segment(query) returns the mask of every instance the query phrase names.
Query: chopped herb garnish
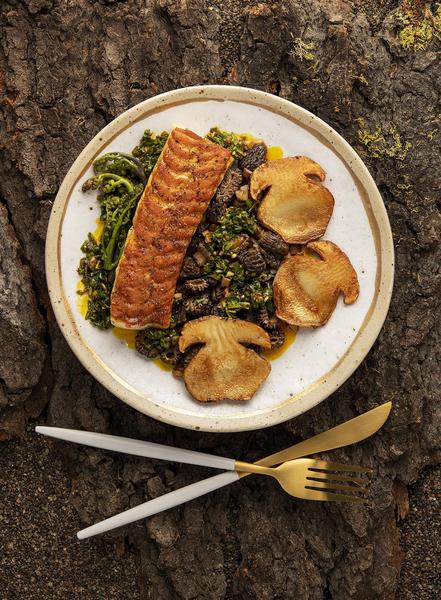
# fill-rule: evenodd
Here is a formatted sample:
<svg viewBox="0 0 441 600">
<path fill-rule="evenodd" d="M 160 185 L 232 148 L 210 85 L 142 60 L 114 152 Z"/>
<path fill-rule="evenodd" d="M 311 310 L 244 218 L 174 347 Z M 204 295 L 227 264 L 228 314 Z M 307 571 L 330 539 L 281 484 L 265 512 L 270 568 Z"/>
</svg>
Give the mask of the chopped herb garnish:
<svg viewBox="0 0 441 600">
<path fill-rule="evenodd" d="M 147 329 L 139 332 L 136 337 L 136 347 L 141 353 L 150 358 L 155 358 L 173 348 L 177 345 L 180 331 L 175 327 L 172 326 L 166 329 Z"/>
<path fill-rule="evenodd" d="M 81 247 L 82 252 L 86 255 L 80 261 L 78 272 L 80 274 L 83 285 L 83 290 L 78 294 L 82 295 L 87 293 L 88 298 L 86 319 L 90 321 L 97 327 L 101 329 L 106 329 L 111 326 L 110 319 L 110 296 L 112 287 L 112 283 L 109 277 L 109 272 L 104 269 L 103 265 L 101 244 L 96 241 L 93 235 L 90 232 L 88 238 Z"/>
<path fill-rule="evenodd" d="M 221 303 L 221 307 L 225 312 L 228 317 L 232 318 L 236 317 L 240 311 L 252 309 L 257 311 L 263 308 L 267 308 L 268 312 L 273 313 L 274 309 L 272 301 L 273 296 L 272 285 L 262 283 L 253 279 L 252 281 L 241 284 L 233 283 L 230 287 L 226 296 Z"/>
<path fill-rule="evenodd" d="M 209 140 L 229 150 L 234 158 L 238 159 L 243 157 L 246 152 L 246 136 L 223 130 L 217 127 L 212 127 L 206 137 Z"/>
</svg>

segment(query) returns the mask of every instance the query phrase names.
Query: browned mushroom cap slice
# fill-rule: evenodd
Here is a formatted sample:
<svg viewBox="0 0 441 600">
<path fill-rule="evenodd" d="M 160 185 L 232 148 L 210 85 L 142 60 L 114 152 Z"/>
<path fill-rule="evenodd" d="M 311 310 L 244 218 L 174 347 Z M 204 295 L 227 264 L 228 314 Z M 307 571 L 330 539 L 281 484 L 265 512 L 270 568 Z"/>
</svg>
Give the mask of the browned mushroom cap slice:
<svg viewBox="0 0 441 600">
<path fill-rule="evenodd" d="M 357 275 L 347 256 L 340 248 L 330 241 L 309 242 L 307 249 L 313 251 L 317 256 L 308 251 L 286 257 L 276 273 L 273 284 L 274 300 L 276 307 L 276 314 L 282 320 L 292 325 L 303 327 L 318 327 L 325 324 L 330 317 L 336 305 L 339 293 L 343 292 L 345 304 L 352 304 L 358 298 L 359 290 Z"/>
<path fill-rule="evenodd" d="M 303 244 L 321 237 L 324 233 L 333 211 L 334 199 L 331 193 L 320 182 L 324 181 L 326 174 L 322 167 L 307 157 L 299 156 L 269 161 L 257 168 L 251 176 L 250 193 L 253 198 L 257 199 L 259 194 L 270 188 L 260 205 L 257 212 L 258 219 L 268 228 L 279 234 L 285 242 L 292 244 Z"/>
<path fill-rule="evenodd" d="M 267 377 L 271 369 L 270 364 L 252 349 L 242 344 L 251 344 L 269 349 L 271 344 L 268 334 L 254 323 L 235 319 L 227 319 L 215 316 L 208 316 L 188 322 L 182 330 L 179 342 L 179 348 L 181 352 L 196 344 L 204 345 L 185 368 L 183 376 L 187 389 L 195 399 L 202 402 L 226 400 L 249 400 Z"/>
</svg>

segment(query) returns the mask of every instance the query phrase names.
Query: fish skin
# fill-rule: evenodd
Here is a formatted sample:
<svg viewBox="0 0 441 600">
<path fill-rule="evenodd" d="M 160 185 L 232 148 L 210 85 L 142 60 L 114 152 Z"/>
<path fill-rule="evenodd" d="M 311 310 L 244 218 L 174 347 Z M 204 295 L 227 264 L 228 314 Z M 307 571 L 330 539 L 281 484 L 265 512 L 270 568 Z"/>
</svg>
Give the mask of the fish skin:
<svg viewBox="0 0 441 600">
<path fill-rule="evenodd" d="M 170 323 L 173 299 L 177 281 L 187 248 L 215 192 L 232 161 L 231 152 L 201 137 L 187 129 L 175 128 L 171 132 L 139 202 L 117 271 L 111 297 L 111 321 L 114 326 L 125 329 L 141 330 L 149 327 L 166 328 Z"/>
</svg>

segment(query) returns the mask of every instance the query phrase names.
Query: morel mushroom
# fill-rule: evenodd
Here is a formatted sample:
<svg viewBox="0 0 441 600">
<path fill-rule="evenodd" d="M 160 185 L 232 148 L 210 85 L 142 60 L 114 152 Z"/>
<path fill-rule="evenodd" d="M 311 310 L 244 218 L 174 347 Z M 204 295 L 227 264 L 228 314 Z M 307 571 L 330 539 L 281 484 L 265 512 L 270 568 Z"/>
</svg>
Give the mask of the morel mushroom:
<svg viewBox="0 0 441 600">
<path fill-rule="evenodd" d="M 285 340 L 285 332 L 282 328 L 278 328 L 270 332 L 270 335 L 271 349 L 274 350 L 279 348 L 284 344 Z"/>
<path fill-rule="evenodd" d="M 184 308 L 187 314 L 193 317 L 197 317 L 207 313 L 211 305 L 210 298 L 208 294 L 204 294 L 200 296 L 195 298 L 188 298 L 184 303 Z"/>
<path fill-rule="evenodd" d="M 216 223 L 225 213 L 229 205 L 233 199 L 237 190 L 239 190 L 242 184 L 242 173 L 239 169 L 233 168 L 227 172 L 216 193 L 210 204 L 206 213 L 206 217 L 209 222 Z"/>
<path fill-rule="evenodd" d="M 292 325 L 303 327 L 317 327 L 326 324 L 335 308 L 340 291 L 344 296 L 344 301 L 347 305 L 355 302 L 359 294 L 359 287 L 357 275 L 347 256 L 340 248 L 330 241 L 309 242 L 307 249 L 317 253 L 317 257 L 304 252 L 286 257 L 279 268 L 273 282 L 273 293 L 277 316 L 282 320 Z"/>
<path fill-rule="evenodd" d="M 239 167 L 243 170 L 253 171 L 263 163 L 265 162 L 267 149 L 264 144 L 255 144 L 239 162 Z"/>
<path fill-rule="evenodd" d="M 266 307 L 267 306 L 263 306 L 259 311 L 258 316 L 258 323 L 266 330 L 276 330 L 278 326 L 278 322 L 276 317 L 270 316 Z"/>
<path fill-rule="evenodd" d="M 276 233 L 272 231 L 266 230 L 258 227 L 255 234 L 258 240 L 259 245 L 265 250 L 272 253 L 282 256 L 285 256 L 289 251 L 289 245 Z"/>
<path fill-rule="evenodd" d="M 281 236 L 286 243 L 293 244 L 303 244 L 321 237 L 324 233 L 332 214 L 334 203 L 334 199 L 331 193 L 320 182 L 324 181 L 326 174 L 322 167 L 307 157 L 299 156 L 269 161 L 256 169 L 251 176 L 250 192 L 253 199 L 257 199 L 261 193 L 269 188 L 257 211 L 257 216 L 261 223 Z"/>
<path fill-rule="evenodd" d="M 194 259 L 189 255 L 185 260 L 183 266 L 181 270 L 180 277 L 185 278 L 189 278 L 198 277 L 201 272 L 200 268 Z"/>
<path fill-rule="evenodd" d="M 265 270 L 266 266 L 265 259 L 262 252 L 258 246 L 255 244 L 250 247 L 246 248 L 242 250 L 238 253 L 238 259 L 241 264 L 248 270 L 253 272 L 260 273 Z"/>
<path fill-rule="evenodd" d="M 226 400 L 235 400 L 240 401 L 249 400 L 269 374 L 271 368 L 269 362 L 243 343 L 270 349 L 271 344 L 268 334 L 256 324 L 241 320 L 207 316 L 187 323 L 182 330 L 179 342 L 179 348 L 182 353 L 195 344 L 205 344 L 185 368 L 183 378 L 189 393 L 197 400 L 202 402 Z"/>
<path fill-rule="evenodd" d="M 207 279 L 201 278 L 196 279 L 190 279 L 184 282 L 184 288 L 186 292 L 193 293 L 200 293 L 206 291 L 210 287 L 210 283 Z"/>
</svg>

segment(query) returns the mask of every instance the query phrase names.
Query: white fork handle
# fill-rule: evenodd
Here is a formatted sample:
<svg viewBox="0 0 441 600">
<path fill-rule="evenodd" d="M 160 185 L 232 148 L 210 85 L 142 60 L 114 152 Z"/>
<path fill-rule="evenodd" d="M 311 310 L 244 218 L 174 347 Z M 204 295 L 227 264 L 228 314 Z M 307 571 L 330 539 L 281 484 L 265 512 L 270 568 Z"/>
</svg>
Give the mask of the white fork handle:
<svg viewBox="0 0 441 600">
<path fill-rule="evenodd" d="M 202 466 L 223 470 L 234 471 L 236 460 L 184 449 L 176 448 L 151 442 L 92 432 L 44 426 L 36 426 L 37 433 L 63 440 L 108 450 L 134 455 L 158 459 Z"/>
<path fill-rule="evenodd" d="M 154 499 L 88 527 L 78 532 L 76 536 L 80 539 L 84 539 L 150 516 L 179 505 L 211 492 L 217 489 L 239 480 L 239 474 L 235 471 L 229 471 L 203 480 L 176 490 Z"/>
</svg>

